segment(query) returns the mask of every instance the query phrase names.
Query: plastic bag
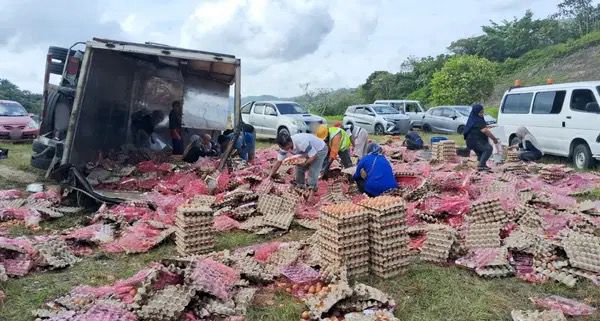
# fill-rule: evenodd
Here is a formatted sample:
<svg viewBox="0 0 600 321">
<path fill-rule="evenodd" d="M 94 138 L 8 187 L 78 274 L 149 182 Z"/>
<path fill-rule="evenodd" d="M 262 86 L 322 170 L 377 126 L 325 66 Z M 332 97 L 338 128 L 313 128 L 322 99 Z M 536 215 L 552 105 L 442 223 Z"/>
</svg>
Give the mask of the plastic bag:
<svg viewBox="0 0 600 321">
<path fill-rule="evenodd" d="M 0 200 L 5 200 L 16 199 L 20 198 L 22 194 L 20 190 L 14 189 L 10 189 L 12 190 L 0 190 Z"/>
<path fill-rule="evenodd" d="M 589 315 L 593 314 L 597 309 L 593 307 L 575 300 L 556 295 L 545 298 L 529 298 L 533 303 L 538 306 L 549 309 L 562 311 L 564 314 L 572 316 L 580 316 Z"/>
</svg>

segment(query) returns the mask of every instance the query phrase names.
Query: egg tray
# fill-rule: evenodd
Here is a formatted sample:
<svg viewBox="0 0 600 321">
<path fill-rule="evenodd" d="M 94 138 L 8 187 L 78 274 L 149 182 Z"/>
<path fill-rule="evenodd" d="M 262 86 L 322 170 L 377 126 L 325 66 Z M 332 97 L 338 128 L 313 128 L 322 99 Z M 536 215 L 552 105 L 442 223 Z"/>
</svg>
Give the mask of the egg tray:
<svg viewBox="0 0 600 321">
<path fill-rule="evenodd" d="M 468 249 L 485 248 L 493 248 L 501 246 L 500 231 L 500 224 L 496 223 L 497 224 L 473 224 L 470 226 L 465 239 L 465 245 Z"/>
<path fill-rule="evenodd" d="M 176 234 L 176 243 L 179 244 L 205 244 L 214 242 L 214 233 L 202 233 L 198 234 L 188 234 L 184 235 L 180 234 Z"/>
<path fill-rule="evenodd" d="M 249 218 L 245 221 L 240 223 L 240 229 L 246 231 L 255 231 L 263 227 L 264 227 L 264 225 L 263 216 L 254 216 Z"/>
<path fill-rule="evenodd" d="M 542 227 L 543 225 L 543 219 L 537 213 L 533 211 L 529 208 L 525 209 L 521 209 L 520 211 L 519 218 L 516 222 L 521 226 L 533 229 L 537 229 Z"/>
<path fill-rule="evenodd" d="M 395 258 L 402 255 L 408 255 L 409 251 L 408 247 L 406 246 L 402 246 L 404 247 L 393 248 L 382 250 L 377 250 L 371 249 L 369 253 L 370 253 L 370 257 L 374 259 L 386 259 Z"/>
<path fill-rule="evenodd" d="M 72 265 L 81 261 L 81 260 L 73 255 L 70 251 L 65 241 L 60 239 L 56 238 L 37 243 L 33 245 L 42 259 L 45 265 L 47 265 L 53 268 L 63 268 Z"/>
<path fill-rule="evenodd" d="M 405 266 L 409 264 L 412 258 L 408 255 L 408 251 L 404 253 L 401 253 L 394 257 L 385 257 L 371 256 L 369 263 L 371 267 L 387 268 L 397 266 Z"/>
<path fill-rule="evenodd" d="M 368 261 L 369 255 L 368 246 L 356 247 L 349 249 L 338 250 L 334 248 L 327 247 L 322 244 L 319 244 L 319 251 L 322 257 L 326 257 L 330 258 L 330 261 L 349 261 L 353 260 Z"/>
<path fill-rule="evenodd" d="M 585 270 L 600 273 L 600 237 L 575 232 L 571 232 L 563 241 L 563 246 L 571 265 L 571 266 Z"/>
<path fill-rule="evenodd" d="M 337 304 L 344 299 L 348 298 L 353 295 L 354 291 L 346 282 L 340 282 L 340 283 L 329 285 L 330 290 L 327 292 L 321 292 L 306 298 L 305 303 L 308 308 L 311 319 L 321 320 L 322 317 L 327 313 Z"/>
<path fill-rule="evenodd" d="M 200 255 L 207 254 L 213 251 L 214 251 L 214 246 L 202 247 L 186 247 L 176 246 L 176 250 L 178 255 L 181 256 Z"/>
<path fill-rule="evenodd" d="M 375 249 L 382 249 L 384 248 L 408 246 L 409 240 L 408 235 L 404 234 L 397 237 L 391 238 L 377 239 L 379 238 L 371 238 L 369 242 L 369 245 Z"/>
<path fill-rule="evenodd" d="M 348 278 L 351 279 L 356 279 L 365 277 L 369 275 L 369 266 L 367 265 L 366 265 L 354 268 L 348 268 L 347 273 Z"/>
<path fill-rule="evenodd" d="M 294 222 L 302 227 L 306 229 L 313 230 L 317 230 L 319 226 L 318 224 L 318 220 L 312 219 L 295 219 Z"/>
<path fill-rule="evenodd" d="M 556 310 L 535 311 L 529 310 L 511 310 L 511 316 L 513 321 L 568 321 L 564 315 L 562 311 Z"/>
<path fill-rule="evenodd" d="M 195 294 L 195 291 L 189 287 L 181 285 L 167 285 L 164 289 L 157 291 L 153 296 L 149 298 L 147 304 L 135 312 L 141 318 L 145 320 L 156 321 L 175 320 L 179 320 L 183 312 Z"/>
<path fill-rule="evenodd" d="M 369 263 L 369 257 L 368 253 L 364 253 L 349 257 L 337 257 L 330 255 L 332 253 L 326 253 L 320 252 L 321 258 L 321 262 L 328 264 L 333 264 L 338 263 L 344 265 L 349 272 L 351 268 L 352 269 L 363 267 L 368 267 Z"/>
<path fill-rule="evenodd" d="M 378 310 L 373 313 L 370 312 L 367 314 L 360 312 L 349 313 L 345 315 L 345 320 L 348 321 L 399 321 L 392 313 L 386 310 Z"/>
<path fill-rule="evenodd" d="M 216 199 L 216 196 L 208 195 L 195 195 L 190 202 L 192 205 L 197 206 L 211 206 L 215 203 Z"/>
<path fill-rule="evenodd" d="M 508 237 L 504 239 L 504 245 L 509 249 L 527 253 L 533 253 L 535 245 L 537 241 L 537 237 L 533 234 L 524 232 L 520 230 L 514 230 Z"/>
<path fill-rule="evenodd" d="M 332 231 L 336 231 L 342 234 L 346 234 L 351 233 L 357 231 L 362 231 L 368 234 L 368 221 L 365 216 L 352 218 L 351 220 L 341 220 L 335 221 L 322 215 L 319 219 L 319 225 L 321 229 Z"/>
<path fill-rule="evenodd" d="M 575 286 L 578 280 L 576 276 L 564 271 L 555 271 L 535 266 L 534 271 L 539 274 L 543 275 L 555 281 L 565 285 L 571 288 Z"/>
<path fill-rule="evenodd" d="M 256 194 L 261 195 L 269 194 L 272 190 L 274 186 L 274 183 L 270 180 L 264 180 L 256 186 L 255 190 Z"/>
<path fill-rule="evenodd" d="M 506 277 L 514 275 L 514 271 L 515 272 L 513 267 L 509 265 L 504 265 L 506 266 L 494 266 L 477 268 L 476 267 L 475 272 L 478 276 L 486 278 L 495 278 Z"/>
<path fill-rule="evenodd" d="M 447 262 L 450 252 L 452 245 L 455 241 L 454 233 L 448 230 L 434 230 L 427 233 L 427 238 L 424 244 L 420 254 L 422 260 L 436 262 Z"/>
<path fill-rule="evenodd" d="M 183 235 L 187 235 L 208 234 L 215 233 L 215 229 L 214 229 L 212 220 L 207 222 L 195 223 L 184 223 L 180 221 L 175 223 L 175 232 Z"/>
<path fill-rule="evenodd" d="M 283 201 L 283 198 L 273 195 L 267 194 L 259 196 L 258 201 L 256 206 L 257 212 L 264 215 L 271 214 L 277 214 L 280 208 Z"/>
<path fill-rule="evenodd" d="M 573 276 L 578 276 L 576 277 L 584 278 L 592 282 L 598 282 L 599 277 L 597 273 L 592 273 L 581 269 L 569 267 L 565 267 L 561 269 L 561 271 Z"/>
<path fill-rule="evenodd" d="M 369 223 L 369 232 L 371 236 L 375 237 L 396 236 L 400 234 L 407 234 L 408 227 L 405 225 L 404 221 L 395 221 L 384 224 L 373 222 Z"/>
<path fill-rule="evenodd" d="M 340 244 L 333 242 L 322 240 L 318 244 L 320 249 L 322 249 L 334 252 L 338 252 L 343 255 L 360 252 L 365 248 L 368 252 L 369 246 L 369 242 L 356 242 L 350 243 Z"/>
<path fill-rule="evenodd" d="M 420 175 L 416 172 L 412 171 L 394 171 L 395 177 L 417 177 Z"/>
<path fill-rule="evenodd" d="M 344 239 L 348 238 L 352 238 L 358 235 L 365 234 L 362 236 L 368 238 L 368 229 L 366 229 L 366 223 L 364 227 L 354 228 L 344 228 L 336 229 L 335 227 L 327 226 L 320 225 L 318 229 L 318 235 L 324 235 L 329 236 L 330 239 L 342 238 Z"/>
<path fill-rule="evenodd" d="M 362 217 L 369 213 L 369 211 L 361 206 L 354 204 L 351 202 L 344 202 L 346 203 L 335 204 L 327 206 L 321 207 L 320 210 L 323 215 L 333 218 L 349 219 L 355 217 Z"/>
<path fill-rule="evenodd" d="M 275 276 L 272 270 L 265 267 L 265 265 L 260 263 L 251 257 L 245 256 L 235 256 L 233 259 L 234 262 L 232 267 L 240 272 L 240 273 L 244 278 L 253 282 L 262 283 L 268 283 L 274 280 Z"/>
<path fill-rule="evenodd" d="M 176 216 L 180 216 L 184 217 L 191 216 L 212 216 L 214 211 L 210 207 L 205 205 L 183 204 L 177 208 Z"/>
<path fill-rule="evenodd" d="M 287 231 L 289 229 L 292 222 L 294 218 L 295 212 L 284 211 L 282 212 L 265 214 L 263 217 L 263 225 L 267 226 L 271 226 L 279 229 Z"/>
<path fill-rule="evenodd" d="M 404 200 L 400 197 L 386 196 L 381 196 L 373 198 L 366 198 L 358 203 L 359 205 L 365 207 L 374 211 L 373 215 L 377 216 L 379 214 L 387 214 L 400 212 L 404 212 L 405 204 Z"/>
<path fill-rule="evenodd" d="M 320 234 L 319 232 L 319 238 L 318 242 L 328 244 L 339 246 L 349 246 L 354 245 L 369 244 L 369 239 L 368 234 L 364 233 L 354 233 L 350 235 L 343 236 L 339 234 L 336 235 L 332 233 L 323 233 L 322 229 Z"/>
</svg>

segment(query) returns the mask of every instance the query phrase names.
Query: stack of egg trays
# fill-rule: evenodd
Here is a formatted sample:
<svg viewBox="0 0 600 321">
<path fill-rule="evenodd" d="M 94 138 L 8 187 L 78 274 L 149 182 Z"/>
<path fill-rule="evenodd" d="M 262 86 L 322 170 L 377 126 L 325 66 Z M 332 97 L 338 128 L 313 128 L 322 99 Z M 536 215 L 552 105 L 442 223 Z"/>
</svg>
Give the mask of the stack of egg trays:
<svg viewBox="0 0 600 321">
<path fill-rule="evenodd" d="M 387 278 L 395 276 L 403 272 L 410 261 L 408 249 L 409 238 L 405 221 L 405 211 L 404 202 L 401 198 L 388 196 L 380 196 L 380 197 L 362 200 L 364 201 L 359 204 L 369 209 L 370 218 L 369 225 L 370 255 L 370 268 L 372 273 L 381 278 Z"/>
<path fill-rule="evenodd" d="M 178 208 L 175 221 L 176 230 L 175 234 L 176 238 L 176 246 L 179 255 L 184 256 L 199 254 L 204 254 L 212 251 L 214 247 L 214 242 L 215 232 L 213 226 L 213 210 L 209 207 L 200 205 L 184 204 Z"/>
<path fill-rule="evenodd" d="M 437 142 L 432 145 L 432 155 L 433 159 L 440 161 L 445 161 L 451 159 L 456 158 L 457 154 L 456 153 L 456 143 L 450 139 L 445 141 Z"/>
<path fill-rule="evenodd" d="M 489 223 L 500 222 L 505 223 L 508 219 L 507 213 L 502 209 L 499 199 L 493 199 L 491 200 L 485 200 L 473 203 L 470 210 L 467 220 L 472 223 Z"/>
<path fill-rule="evenodd" d="M 456 233 L 452 230 L 448 228 L 439 228 L 427 232 L 427 237 L 420 254 L 421 260 L 437 263 L 447 263 L 452 246 L 456 240 Z"/>
<path fill-rule="evenodd" d="M 356 277 L 368 274 L 369 263 L 368 220 L 368 210 L 350 202 L 346 202 L 321 208 L 321 215 L 319 219 L 318 239 L 318 246 L 322 262 L 329 264 L 338 264 L 345 265 L 347 269 L 348 277 Z"/>
<path fill-rule="evenodd" d="M 465 239 L 465 244 L 468 249 L 487 248 L 492 248 L 499 247 L 501 244 L 500 232 L 501 228 L 501 223 L 497 222 L 495 223 L 483 223 L 471 224 L 468 229 L 468 232 Z"/>
</svg>

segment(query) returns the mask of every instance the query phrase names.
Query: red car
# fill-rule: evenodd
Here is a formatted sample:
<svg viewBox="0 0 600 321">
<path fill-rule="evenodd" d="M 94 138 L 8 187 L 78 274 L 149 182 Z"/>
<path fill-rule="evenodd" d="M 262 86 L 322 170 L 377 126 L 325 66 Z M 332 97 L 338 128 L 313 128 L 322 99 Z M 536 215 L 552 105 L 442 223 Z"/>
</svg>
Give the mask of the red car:
<svg viewBox="0 0 600 321">
<path fill-rule="evenodd" d="M 22 141 L 35 139 L 39 133 L 39 126 L 29 115 L 23 106 L 17 102 L 8 100 L 0 100 L 0 140 Z"/>
</svg>

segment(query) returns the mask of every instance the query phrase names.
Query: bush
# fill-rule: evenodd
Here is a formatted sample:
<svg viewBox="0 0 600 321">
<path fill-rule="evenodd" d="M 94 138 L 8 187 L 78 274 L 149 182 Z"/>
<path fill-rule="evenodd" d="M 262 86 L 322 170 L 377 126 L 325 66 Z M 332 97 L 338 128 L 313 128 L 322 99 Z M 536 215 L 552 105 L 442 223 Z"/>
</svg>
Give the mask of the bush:
<svg viewBox="0 0 600 321">
<path fill-rule="evenodd" d="M 497 65 L 484 58 L 468 55 L 453 57 L 446 62 L 440 71 L 435 73 L 431 82 L 432 102 L 437 105 L 469 105 L 475 102 L 482 101 L 490 95 L 494 87 L 494 82 L 496 75 Z"/>
</svg>

